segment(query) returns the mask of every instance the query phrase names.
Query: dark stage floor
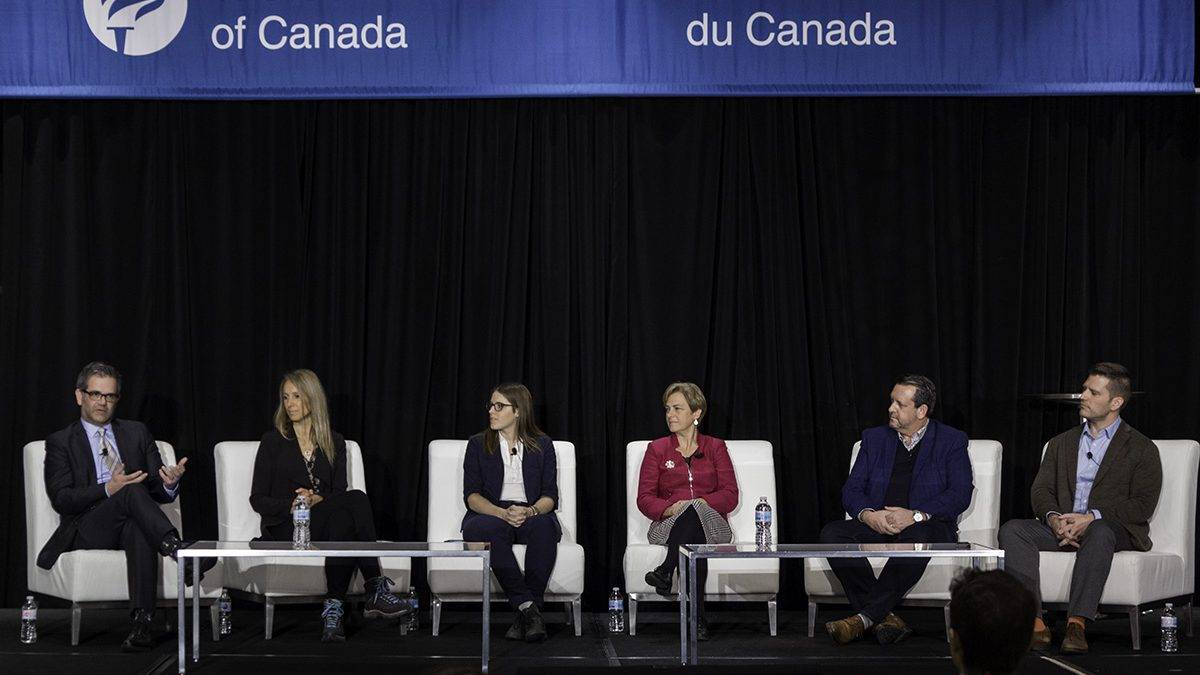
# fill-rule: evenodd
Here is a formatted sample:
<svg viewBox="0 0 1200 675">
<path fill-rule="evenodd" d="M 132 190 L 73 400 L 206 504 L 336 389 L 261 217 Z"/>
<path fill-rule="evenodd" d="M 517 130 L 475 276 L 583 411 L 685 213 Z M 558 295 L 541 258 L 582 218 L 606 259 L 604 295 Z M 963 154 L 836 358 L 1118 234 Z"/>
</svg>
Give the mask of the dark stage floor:
<svg viewBox="0 0 1200 675">
<path fill-rule="evenodd" d="M 207 631 L 207 614 L 202 612 L 201 663 L 189 665 L 189 672 L 239 673 L 354 672 L 383 669 L 412 673 L 466 673 L 479 671 L 479 617 L 466 611 L 445 612 L 441 636 L 431 636 L 426 613 L 419 633 L 401 636 L 395 622 L 375 621 L 351 627 L 349 640 L 343 645 L 320 644 L 317 607 L 277 608 L 275 639 L 262 640 L 262 608 L 249 602 L 234 607 L 235 635 L 214 645 Z M 779 637 L 769 637 L 764 611 L 740 609 L 733 611 L 710 610 L 711 641 L 701 644 L 701 666 L 686 672 L 734 674 L 899 672 L 954 673 L 942 633 L 941 610 L 910 609 L 901 613 L 919 633 L 905 643 L 885 648 L 870 641 L 837 648 L 823 633 L 812 639 L 806 638 L 804 612 L 780 612 Z M 551 639 L 537 646 L 503 640 L 511 614 L 494 612 L 491 673 L 528 675 L 618 667 L 678 673 L 678 617 L 663 604 L 661 612 L 646 612 L 643 604 L 637 637 L 606 634 L 604 614 L 584 614 L 584 635 L 577 638 L 562 622 L 562 612 L 549 612 Z M 125 613 L 119 610 L 84 611 L 80 646 L 69 646 L 69 613 L 62 609 L 41 609 L 39 642 L 28 647 L 17 642 L 19 610 L 0 610 L 0 673 L 175 673 L 176 657 L 174 634 L 163 633 L 161 643 L 150 654 L 126 655 L 118 648 L 126 630 Z M 1179 655 L 1160 654 L 1155 615 L 1145 615 L 1143 619 L 1143 653 L 1134 653 L 1129 645 L 1127 621 L 1123 616 L 1101 620 L 1088 632 L 1093 652 L 1083 657 L 1063 657 L 1055 653 L 1029 655 L 1020 671 L 1026 673 L 1157 673 L 1200 672 L 1200 641 L 1182 636 Z M 838 614 L 833 609 L 821 612 L 822 621 Z"/>
</svg>

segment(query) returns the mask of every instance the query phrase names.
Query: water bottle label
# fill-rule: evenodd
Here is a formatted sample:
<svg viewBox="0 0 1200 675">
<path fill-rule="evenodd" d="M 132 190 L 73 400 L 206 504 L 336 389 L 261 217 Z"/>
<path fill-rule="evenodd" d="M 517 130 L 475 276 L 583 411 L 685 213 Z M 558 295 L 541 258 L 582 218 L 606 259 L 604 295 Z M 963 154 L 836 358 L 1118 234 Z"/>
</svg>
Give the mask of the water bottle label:
<svg viewBox="0 0 1200 675">
<path fill-rule="evenodd" d="M 310 519 L 310 512 L 306 509 L 297 509 L 294 513 L 294 520 L 297 522 L 308 522 Z"/>
<path fill-rule="evenodd" d="M 409 600 L 409 603 L 411 607 L 415 610 L 419 608 L 419 599 L 414 597 Z"/>
<path fill-rule="evenodd" d="M 771 521 L 771 511 L 761 510 L 755 512 L 755 523 L 764 523 L 769 524 Z"/>
<path fill-rule="evenodd" d="M 36 621 L 37 615 L 37 609 L 22 609 L 21 617 L 22 621 Z"/>
<path fill-rule="evenodd" d="M 622 601 L 618 599 L 615 599 L 608 602 L 609 611 L 623 611 L 623 605 Z"/>
<path fill-rule="evenodd" d="M 219 604 L 219 611 L 225 613 L 231 612 L 231 602 L 227 601 L 221 601 Z"/>
<path fill-rule="evenodd" d="M 1161 619 L 1161 628 L 1165 629 L 1168 628 L 1177 628 L 1177 617 L 1163 616 Z"/>
</svg>

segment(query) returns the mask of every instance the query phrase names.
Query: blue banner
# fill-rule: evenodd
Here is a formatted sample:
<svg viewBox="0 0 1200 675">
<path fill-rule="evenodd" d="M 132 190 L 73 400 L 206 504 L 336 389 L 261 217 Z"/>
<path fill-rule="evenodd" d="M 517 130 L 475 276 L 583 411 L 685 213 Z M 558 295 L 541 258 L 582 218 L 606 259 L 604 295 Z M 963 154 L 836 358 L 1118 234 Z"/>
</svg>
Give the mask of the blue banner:
<svg viewBox="0 0 1200 675">
<path fill-rule="evenodd" d="M 645 95 L 1015 95 L 1193 91 L 1194 1 L 1186 0 L 196 0 L 11 0 L 0 6 L 0 95 L 11 97 L 288 98 L 360 98 Z"/>
</svg>

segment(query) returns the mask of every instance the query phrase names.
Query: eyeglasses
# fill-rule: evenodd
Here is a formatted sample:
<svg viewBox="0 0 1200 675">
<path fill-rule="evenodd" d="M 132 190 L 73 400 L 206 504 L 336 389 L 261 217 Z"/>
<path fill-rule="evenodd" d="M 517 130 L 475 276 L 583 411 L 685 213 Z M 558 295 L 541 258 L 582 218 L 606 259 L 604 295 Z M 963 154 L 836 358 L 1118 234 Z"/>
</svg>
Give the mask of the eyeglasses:
<svg viewBox="0 0 1200 675">
<path fill-rule="evenodd" d="M 120 393 L 105 393 L 94 390 L 90 390 L 84 392 L 92 402 L 98 402 L 103 398 L 107 403 L 112 404 L 116 403 L 120 397 Z"/>
<path fill-rule="evenodd" d="M 501 412 L 506 407 L 512 407 L 516 408 L 514 404 L 498 402 L 490 402 L 486 404 L 486 410 L 490 412 L 490 411 Z"/>
</svg>

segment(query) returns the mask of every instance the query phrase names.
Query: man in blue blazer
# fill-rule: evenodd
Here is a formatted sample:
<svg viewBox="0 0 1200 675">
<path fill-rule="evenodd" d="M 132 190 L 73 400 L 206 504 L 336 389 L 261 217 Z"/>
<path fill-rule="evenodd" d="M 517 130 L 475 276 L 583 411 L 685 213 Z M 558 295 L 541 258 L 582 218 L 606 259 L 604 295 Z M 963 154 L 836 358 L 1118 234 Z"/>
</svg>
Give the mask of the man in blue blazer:
<svg viewBox="0 0 1200 675">
<path fill-rule="evenodd" d="M 831 523 L 821 530 L 821 542 L 848 544 L 887 543 L 933 543 L 957 541 L 957 518 L 970 504 L 974 486 L 966 433 L 928 418 L 936 402 L 936 389 L 930 378 L 909 374 L 898 381 L 891 392 L 888 425 L 864 430 L 858 457 L 842 490 L 843 506 L 852 519 Z M 839 645 L 855 641 L 873 628 L 879 644 L 891 644 L 907 638 L 913 631 L 891 611 L 921 577 L 928 563 L 928 558 L 889 558 L 877 580 L 866 558 L 830 558 L 829 563 L 841 583 L 855 615 L 825 624 L 827 632 Z"/>
</svg>

